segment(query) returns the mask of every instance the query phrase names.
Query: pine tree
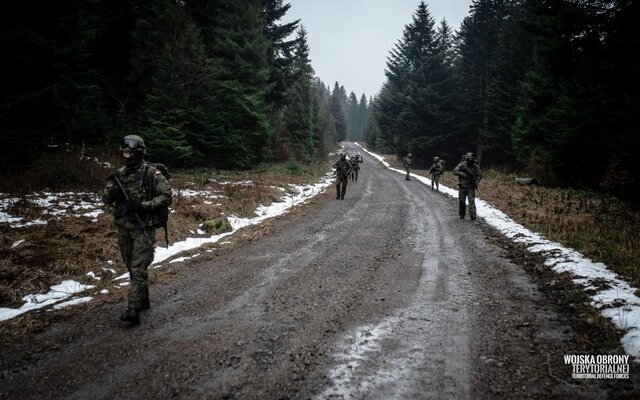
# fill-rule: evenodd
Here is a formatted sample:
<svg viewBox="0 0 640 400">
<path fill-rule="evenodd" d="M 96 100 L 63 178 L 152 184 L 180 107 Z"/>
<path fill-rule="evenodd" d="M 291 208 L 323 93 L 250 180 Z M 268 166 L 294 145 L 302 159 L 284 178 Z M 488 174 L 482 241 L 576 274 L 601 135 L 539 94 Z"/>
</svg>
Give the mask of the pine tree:
<svg viewBox="0 0 640 400">
<path fill-rule="evenodd" d="M 369 108 L 365 94 L 363 93 L 360 100 L 358 107 L 358 117 L 359 123 L 356 130 L 354 139 L 358 141 L 363 141 L 365 138 L 365 130 L 368 124 L 369 120 Z"/>
<path fill-rule="evenodd" d="M 392 50 L 388 59 L 386 72 L 387 80 L 383 86 L 375 105 L 375 116 L 380 135 L 376 139 L 381 146 L 393 148 L 397 155 L 412 151 L 420 163 L 425 163 L 428 156 L 434 149 L 436 138 L 440 138 L 443 134 L 447 120 L 451 119 L 450 115 L 444 115 L 444 104 L 451 88 L 450 58 L 452 54 L 450 31 L 445 23 L 439 35 L 434 28 L 435 24 L 425 3 L 421 1 L 410 25 L 405 26 L 402 38 Z"/>
<path fill-rule="evenodd" d="M 181 7 L 171 0 L 152 0 L 139 7 L 140 18 L 134 30 L 134 53 L 144 79 L 138 78 L 142 82 L 147 82 L 146 95 L 143 110 L 145 120 L 139 132 L 148 143 L 150 158 L 160 159 L 167 163 L 174 164 L 182 163 L 197 164 L 203 161 L 203 157 L 189 142 L 189 138 L 194 135 L 195 126 L 189 122 L 199 117 L 193 110 L 202 97 L 200 90 L 201 83 L 206 81 L 207 63 L 203 45 L 198 30 Z"/>
<path fill-rule="evenodd" d="M 337 81 L 335 85 L 330 98 L 329 105 L 329 111 L 334 121 L 335 125 L 335 132 L 336 136 L 335 140 L 339 142 L 345 140 L 347 137 L 347 126 L 346 121 L 344 116 L 344 112 L 342 98 L 342 92 L 339 87 Z"/>
<path fill-rule="evenodd" d="M 207 54 L 209 58 L 208 81 L 205 82 L 207 97 L 199 111 L 200 118 L 196 121 L 200 132 L 191 139 L 195 148 L 216 165 L 222 167 L 246 168 L 270 157 L 270 138 L 273 129 L 267 116 L 266 97 L 269 73 L 267 58 L 268 42 L 262 33 L 262 21 L 261 6 L 258 0 L 240 3 L 228 0 L 220 0 L 202 5 L 205 11 L 198 19 L 205 25 L 202 29 Z M 211 16 L 213 19 L 205 23 Z"/>
<path fill-rule="evenodd" d="M 347 118 L 347 138 L 352 141 L 356 139 L 359 125 L 359 109 L 358 100 L 354 92 L 351 92 L 346 102 Z"/>
<path fill-rule="evenodd" d="M 488 87 L 493 74 L 492 63 L 497 48 L 500 19 L 504 5 L 504 0 L 474 0 L 470 15 L 464 19 L 459 35 L 459 51 L 458 73 L 461 107 L 460 117 L 463 122 L 459 139 L 462 146 L 466 146 L 466 152 L 475 149 L 478 158 L 481 162 L 484 143 L 481 139 L 480 132 L 483 122 L 486 118 L 485 111 L 488 95 Z"/>
<path fill-rule="evenodd" d="M 290 156 L 302 161 L 308 161 L 314 157 L 313 134 L 314 110 L 314 101 L 315 96 L 312 87 L 313 70 L 310 63 L 306 29 L 301 25 L 297 35 L 292 68 L 293 83 L 288 92 L 288 105 L 284 116 L 286 128 L 288 132 L 291 152 Z"/>
<path fill-rule="evenodd" d="M 68 0 L 54 4 L 27 2 L 4 2 L 0 11 L 0 55 L 3 61 L 4 73 L 1 79 L 0 104 L 0 144 L 4 150 L 0 165 L 26 167 L 37 161 L 42 153 L 54 149 L 78 147 L 98 143 L 108 129 L 108 120 L 106 116 L 94 45 L 100 29 L 100 19 L 91 12 L 97 1 L 79 2 Z"/>
<path fill-rule="evenodd" d="M 335 127 L 335 123 L 329 111 L 329 104 L 330 94 L 324 83 L 315 77 L 313 85 L 314 87 L 314 110 L 313 133 L 313 140 L 316 151 L 316 158 L 321 159 L 327 155 L 331 149 L 331 145 L 334 143 L 336 136 Z"/>
<path fill-rule="evenodd" d="M 602 161 L 610 157 L 606 153 L 608 138 L 602 133 L 607 131 L 607 109 L 600 78 L 599 63 L 602 47 L 601 28 L 597 22 L 601 17 L 590 7 L 575 3 L 558 2 L 544 7 L 535 3 L 528 3 L 527 28 L 532 35 L 533 47 L 533 65 L 525 80 L 518 104 L 516 125 L 513 134 L 514 148 L 518 159 L 531 171 L 543 174 L 546 182 L 574 186 L 595 185 L 604 168 Z"/>
<path fill-rule="evenodd" d="M 487 98 L 484 107 L 484 117 L 479 130 L 479 139 L 483 146 L 483 162 L 485 166 L 494 165 L 504 166 L 515 165 L 515 158 L 511 136 L 515 128 L 516 118 L 516 105 L 521 92 L 521 84 L 530 68 L 531 60 L 531 49 L 530 42 L 520 27 L 522 5 L 518 2 L 506 3 L 502 13 L 497 13 L 495 22 L 498 26 L 496 47 L 491 62 L 491 79 L 487 85 Z"/>
<path fill-rule="evenodd" d="M 285 15 L 290 8 L 290 4 L 283 4 L 283 0 L 262 0 L 262 4 L 264 19 L 264 34 L 269 42 L 268 56 L 269 70 L 269 84 L 270 88 L 267 94 L 267 103 L 273 108 L 278 109 L 282 107 L 285 102 L 287 88 L 292 84 L 292 70 L 293 59 L 292 52 L 296 43 L 296 39 L 288 39 L 298 26 L 299 20 L 280 25 L 278 23 Z"/>
</svg>

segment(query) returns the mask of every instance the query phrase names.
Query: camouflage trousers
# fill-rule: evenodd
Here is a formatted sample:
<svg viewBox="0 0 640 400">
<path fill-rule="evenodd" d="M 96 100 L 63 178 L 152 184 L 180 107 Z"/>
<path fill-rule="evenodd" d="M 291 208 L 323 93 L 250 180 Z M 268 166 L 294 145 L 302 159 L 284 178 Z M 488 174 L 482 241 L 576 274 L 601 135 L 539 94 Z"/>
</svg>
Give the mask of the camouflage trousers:
<svg viewBox="0 0 640 400">
<path fill-rule="evenodd" d="M 346 176 L 342 176 L 338 175 L 336 179 L 336 195 L 337 193 L 336 199 L 344 199 L 344 196 L 346 192 L 347 182 L 348 184 L 348 179 Z"/>
<path fill-rule="evenodd" d="M 476 219 L 475 194 L 474 188 L 469 187 L 465 187 L 459 186 L 459 190 L 458 194 L 459 200 L 459 212 L 460 218 L 464 218 L 466 214 L 466 206 L 465 202 L 468 198 L 469 210 L 469 215 L 472 219 Z"/>
<path fill-rule="evenodd" d="M 433 191 L 435 185 L 436 190 L 439 190 L 439 182 L 441 175 L 442 174 L 437 173 L 433 173 L 431 177 L 432 177 L 431 187 Z"/>
<path fill-rule="evenodd" d="M 150 242 L 141 229 L 127 229 L 123 227 L 118 227 L 118 243 L 122 258 L 126 265 L 130 275 L 130 284 L 128 296 L 128 308 L 140 309 L 144 303 L 149 301 L 148 276 L 148 267 L 153 261 L 154 255 L 155 229 L 146 229 Z"/>
</svg>

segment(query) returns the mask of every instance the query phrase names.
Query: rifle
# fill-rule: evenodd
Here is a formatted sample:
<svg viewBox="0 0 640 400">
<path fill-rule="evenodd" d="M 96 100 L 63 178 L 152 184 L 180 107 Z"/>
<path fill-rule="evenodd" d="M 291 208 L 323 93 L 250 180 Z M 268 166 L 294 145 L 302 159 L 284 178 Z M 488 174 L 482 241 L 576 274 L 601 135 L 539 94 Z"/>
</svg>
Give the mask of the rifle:
<svg viewBox="0 0 640 400">
<path fill-rule="evenodd" d="M 336 174 L 337 176 L 341 175 L 338 173 L 340 172 L 348 178 L 348 177 L 350 173 L 350 164 L 346 164 L 346 166 L 345 168 L 345 164 L 340 164 L 342 163 L 338 162 L 335 164 L 336 170 Z"/>
<path fill-rule="evenodd" d="M 120 191 L 123 196 L 125 203 L 129 203 L 130 199 L 122 183 L 115 172 L 109 176 L 108 179 L 114 182 Z M 142 231 L 144 235 L 149 246 L 153 247 L 153 242 L 149 236 L 147 232 L 145 223 L 137 212 L 132 212 L 133 215 L 139 227 Z M 131 211 L 127 209 L 127 213 Z"/>
</svg>

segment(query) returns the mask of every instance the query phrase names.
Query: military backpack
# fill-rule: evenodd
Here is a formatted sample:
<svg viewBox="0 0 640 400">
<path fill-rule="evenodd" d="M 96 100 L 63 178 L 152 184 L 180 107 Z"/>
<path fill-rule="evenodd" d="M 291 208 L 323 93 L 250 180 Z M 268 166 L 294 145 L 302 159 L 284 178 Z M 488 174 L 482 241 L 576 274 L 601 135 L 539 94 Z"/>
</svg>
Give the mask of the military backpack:
<svg viewBox="0 0 640 400">
<path fill-rule="evenodd" d="M 165 165 L 160 163 L 146 163 L 143 181 L 143 185 L 149 198 L 152 198 L 155 192 L 154 183 L 154 176 L 157 170 L 168 180 L 172 177 Z M 154 210 L 151 214 L 153 222 L 153 228 L 157 229 L 159 228 L 163 228 L 165 233 L 165 243 L 168 248 L 168 229 L 167 229 L 169 213 L 169 206 Z"/>
</svg>

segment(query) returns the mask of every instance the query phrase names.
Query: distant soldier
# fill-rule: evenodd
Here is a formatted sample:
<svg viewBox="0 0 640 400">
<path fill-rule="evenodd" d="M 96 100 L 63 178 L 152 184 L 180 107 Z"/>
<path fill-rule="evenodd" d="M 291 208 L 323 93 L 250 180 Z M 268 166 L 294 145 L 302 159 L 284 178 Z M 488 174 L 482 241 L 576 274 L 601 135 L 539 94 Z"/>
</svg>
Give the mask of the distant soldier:
<svg viewBox="0 0 640 400">
<path fill-rule="evenodd" d="M 430 168 L 429 172 L 431 176 L 431 191 L 434 191 L 434 185 L 436 191 L 439 191 L 439 181 L 444 171 L 444 160 L 440 160 L 436 155 L 433 160 L 434 162 Z"/>
<path fill-rule="evenodd" d="M 350 162 L 346 158 L 346 153 L 342 152 L 338 161 L 334 164 L 334 168 L 336 168 L 336 192 L 337 194 L 336 199 L 344 199 L 345 194 L 349 176 L 352 170 Z"/>
<path fill-rule="evenodd" d="M 139 312 L 150 307 L 148 283 L 148 266 L 152 263 L 154 255 L 155 229 L 159 227 L 158 211 L 167 208 L 171 202 L 172 191 L 168 181 L 160 170 L 144 161 L 145 145 L 141 137 L 134 135 L 127 135 L 121 141 L 121 151 L 125 165 L 110 176 L 103 198 L 104 203 L 113 210 L 114 221 L 117 228 L 118 242 L 121 255 L 128 269 L 131 281 L 128 296 L 128 305 L 120 319 L 133 325 L 139 323 Z"/>
<path fill-rule="evenodd" d="M 413 168 L 412 154 L 410 153 L 408 153 L 406 157 L 405 157 L 403 161 L 403 165 L 406 171 L 406 180 L 411 180 L 410 177 L 410 173 L 412 166 Z"/>
<path fill-rule="evenodd" d="M 357 183 L 360 168 L 360 164 L 364 162 L 360 154 L 357 154 L 349 159 L 350 162 L 352 170 L 351 174 L 352 180 L 356 181 Z"/>
<path fill-rule="evenodd" d="M 459 184 L 459 211 L 460 219 L 464 219 L 466 214 L 465 200 L 468 199 L 469 207 L 469 215 L 472 220 L 476 220 L 475 191 L 482 178 L 482 174 L 478 165 L 472 153 L 467 153 L 463 158 L 463 160 L 454 168 L 453 173 L 454 175 L 458 176 Z"/>
</svg>

